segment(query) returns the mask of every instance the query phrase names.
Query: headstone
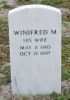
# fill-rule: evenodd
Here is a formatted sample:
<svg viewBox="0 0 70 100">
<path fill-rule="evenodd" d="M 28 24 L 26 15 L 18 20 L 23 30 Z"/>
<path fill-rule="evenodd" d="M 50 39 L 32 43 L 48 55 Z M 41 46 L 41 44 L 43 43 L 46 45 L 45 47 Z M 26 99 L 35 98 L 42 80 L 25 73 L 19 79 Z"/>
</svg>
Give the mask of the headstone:
<svg viewBox="0 0 70 100">
<path fill-rule="evenodd" d="M 60 93 L 61 93 L 61 11 L 58 9 L 50 6 L 40 5 L 27 5 L 25 6 L 24 6 L 17 8 L 14 9 L 9 12 L 9 32 L 10 48 L 10 52 L 11 70 L 11 74 L 12 88 L 13 94 L 17 94 L 26 95 L 31 94 L 35 95 L 40 94 L 48 94 L 53 92 Z"/>
</svg>

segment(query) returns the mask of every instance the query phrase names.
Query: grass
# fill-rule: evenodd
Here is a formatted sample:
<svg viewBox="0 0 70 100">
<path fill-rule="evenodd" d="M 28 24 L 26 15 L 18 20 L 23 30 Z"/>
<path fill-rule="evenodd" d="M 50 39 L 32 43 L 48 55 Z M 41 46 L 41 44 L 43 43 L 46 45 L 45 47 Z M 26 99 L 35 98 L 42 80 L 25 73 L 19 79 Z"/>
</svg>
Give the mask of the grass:
<svg viewBox="0 0 70 100">
<path fill-rule="evenodd" d="M 65 33 L 69 33 L 70 31 L 70 21 L 68 21 L 64 20 L 62 23 L 62 32 Z"/>
<path fill-rule="evenodd" d="M 51 94 L 51 96 L 52 100 L 70 100 L 70 90 L 65 90 L 63 94 L 61 95 L 59 95 L 55 93 Z"/>
<path fill-rule="evenodd" d="M 45 4 L 50 5 L 62 4 L 68 0 L 42 0 L 41 3 Z"/>
<path fill-rule="evenodd" d="M 9 41 L 8 36 L 8 22 L 5 20 L 1 21 L 3 20 L 0 20 L 0 44 L 5 45 L 7 45 Z M 5 69 L 5 67 L 2 71 L 1 68 L 2 70 L 1 66 L 5 64 L 6 62 L 7 64 L 8 58 L 7 61 L 3 58 L 0 57 L 0 72 L 3 76 L 4 77 L 0 77 L 0 85 L 6 84 L 10 79 L 10 69 L 8 68 Z M 5 49 L 6 50 L 4 50 L 7 54 L 9 51 Z"/>
<path fill-rule="evenodd" d="M 35 0 L 16 0 L 18 4 L 24 4 L 35 3 L 39 3 L 37 2 L 44 4 L 50 5 L 63 4 L 67 2 L 69 0 L 43 0 L 39 1 Z"/>
<path fill-rule="evenodd" d="M 5 61 L 0 58 L 0 68 L 1 70 L 1 66 L 6 63 L 5 62 Z"/>
<path fill-rule="evenodd" d="M 54 0 L 41 0 L 41 2 L 39 3 L 45 4 L 52 5 L 56 3 L 59 3 L 60 2 L 61 4 L 62 0 L 56 0 L 58 1 Z M 17 3 L 20 4 L 25 4 L 34 3 L 32 2 L 37 3 L 37 1 L 35 0 L 17 0 Z"/>
<path fill-rule="evenodd" d="M 63 1 L 64 0 L 42 0 L 41 3 L 49 5 L 61 4 Z"/>
<path fill-rule="evenodd" d="M 24 4 L 32 4 L 33 3 L 32 0 L 16 0 L 17 4 L 21 5 Z"/>
<path fill-rule="evenodd" d="M 67 64 L 69 62 L 70 56 L 70 36 L 64 36 L 66 37 L 62 37 L 62 64 Z"/>
<path fill-rule="evenodd" d="M 70 82 L 70 66 L 65 66 L 62 70 L 62 81 L 67 80 L 69 80 Z"/>
<path fill-rule="evenodd" d="M 12 8 L 9 4 L 5 3 L 2 7 L 2 8 L 7 9 L 12 9 Z"/>
<path fill-rule="evenodd" d="M 7 62 L 0 58 L 0 74 L 2 74 L 2 77 L 0 77 L 0 86 L 3 85 L 4 85 L 8 84 L 11 80 L 11 78 L 10 67 L 4 67 L 3 69 L 2 65 L 6 64 Z"/>
<path fill-rule="evenodd" d="M 0 44 L 8 44 L 9 43 L 8 32 L 8 22 L 3 20 L 4 21 L 0 20 Z"/>
<path fill-rule="evenodd" d="M 62 80 L 70 80 L 70 36 L 66 36 L 62 37 L 62 62 L 63 66 L 62 67 Z"/>
<path fill-rule="evenodd" d="M 65 20 L 61 23 L 67 28 L 69 28 L 70 26 L 70 20 L 67 20 L 63 19 Z"/>
<path fill-rule="evenodd" d="M 11 83 L 11 76 L 10 67 L 6 67 L 4 68 L 0 68 L 3 70 L 0 70 L 0 71 L 2 75 L 2 77 L 0 77 L 0 86 L 3 85 L 7 85 L 10 81 Z"/>
</svg>

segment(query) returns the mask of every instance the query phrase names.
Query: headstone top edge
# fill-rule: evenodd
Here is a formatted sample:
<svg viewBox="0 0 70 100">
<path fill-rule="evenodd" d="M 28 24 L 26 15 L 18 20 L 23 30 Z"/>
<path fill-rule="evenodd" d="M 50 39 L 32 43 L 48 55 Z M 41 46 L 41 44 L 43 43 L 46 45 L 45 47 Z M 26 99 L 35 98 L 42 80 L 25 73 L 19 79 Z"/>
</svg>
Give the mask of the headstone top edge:
<svg viewBox="0 0 70 100">
<path fill-rule="evenodd" d="M 61 14 L 61 11 L 59 9 L 52 6 L 39 4 L 33 4 L 31 5 L 26 5 L 19 7 L 13 9 L 9 11 L 9 14 L 11 14 L 19 11 L 22 10 L 33 8 L 40 8 L 49 10 L 53 11 L 58 12 Z"/>
</svg>

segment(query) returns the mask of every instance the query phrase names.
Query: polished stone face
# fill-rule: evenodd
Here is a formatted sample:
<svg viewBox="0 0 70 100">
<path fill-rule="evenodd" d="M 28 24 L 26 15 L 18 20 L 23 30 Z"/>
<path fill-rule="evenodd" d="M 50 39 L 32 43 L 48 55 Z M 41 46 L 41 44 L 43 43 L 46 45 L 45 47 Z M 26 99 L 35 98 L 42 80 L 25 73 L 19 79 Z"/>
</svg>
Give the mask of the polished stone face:
<svg viewBox="0 0 70 100">
<path fill-rule="evenodd" d="M 57 9 L 53 7 L 42 5 L 26 5 L 28 6 L 24 6 L 11 10 L 9 13 L 9 32 L 10 48 L 10 52 L 11 70 L 11 74 L 12 90 L 13 94 L 19 94 L 24 95 L 31 94 L 35 95 L 40 94 L 48 94 L 53 92 L 60 93 L 61 93 L 61 14 L 60 10 Z"/>
</svg>

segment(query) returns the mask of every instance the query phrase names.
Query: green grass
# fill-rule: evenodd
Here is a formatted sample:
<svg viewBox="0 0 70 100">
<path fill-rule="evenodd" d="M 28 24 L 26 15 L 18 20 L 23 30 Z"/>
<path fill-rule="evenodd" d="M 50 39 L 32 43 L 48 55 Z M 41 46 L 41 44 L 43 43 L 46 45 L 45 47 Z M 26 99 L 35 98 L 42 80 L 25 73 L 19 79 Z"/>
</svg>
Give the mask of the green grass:
<svg viewBox="0 0 70 100">
<path fill-rule="evenodd" d="M 45 4 L 50 5 L 62 4 L 68 0 L 42 0 L 41 3 Z"/>
<path fill-rule="evenodd" d="M 69 80 L 70 82 L 70 66 L 64 66 L 66 67 L 62 68 L 62 81 L 67 80 Z"/>
<path fill-rule="evenodd" d="M 9 39 L 8 34 L 9 34 L 8 29 L 8 23 L 9 22 L 5 21 L 0 20 L 0 44 L 8 44 L 9 43 Z"/>
<path fill-rule="evenodd" d="M 4 85 L 8 84 L 11 80 L 11 78 L 10 67 L 5 67 L 3 68 L 2 66 L 7 63 L 7 62 L 0 58 L 0 74 L 4 75 L 1 77 L 0 78 L 0 86 L 3 85 Z"/>
<path fill-rule="evenodd" d="M 6 63 L 5 62 L 5 61 L 0 58 L 0 68 L 1 70 L 1 66 Z"/>
<path fill-rule="evenodd" d="M 21 5 L 24 4 L 30 4 L 34 3 L 30 0 L 16 0 L 17 4 Z"/>
<path fill-rule="evenodd" d="M 70 27 L 70 20 L 66 20 L 64 18 L 62 23 L 66 28 L 69 27 Z"/>
<path fill-rule="evenodd" d="M 50 5 L 62 4 L 68 1 L 69 0 L 41 0 L 40 3 Z M 39 1 L 33 0 L 16 0 L 18 4 L 26 4 L 33 3 L 37 3 Z"/>
<path fill-rule="evenodd" d="M 7 9 L 12 9 L 12 8 L 9 4 L 5 3 L 2 7 L 2 8 Z"/>
<path fill-rule="evenodd" d="M 55 93 L 51 94 L 51 96 L 52 100 L 70 100 L 70 90 L 64 90 L 63 94 L 61 95 L 59 95 Z"/>
<path fill-rule="evenodd" d="M 68 37 L 63 37 L 62 40 L 62 64 L 67 64 L 69 62 L 70 56 L 70 36 L 66 36 Z"/>
<path fill-rule="evenodd" d="M 11 83 L 11 76 L 10 67 L 5 67 L 0 69 L 3 69 L 1 70 L 0 71 L 3 76 L 4 77 L 0 77 L 0 86 L 3 85 L 5 85 L 9 83 L 10 81 Z"/>
<path fill-rule="evenodd" d="M 62 67 L 62 80 L 70 80 L 70 36 L 66 36 L 62 37 L 62 62 L 63 66 Z"/>
</svg>

